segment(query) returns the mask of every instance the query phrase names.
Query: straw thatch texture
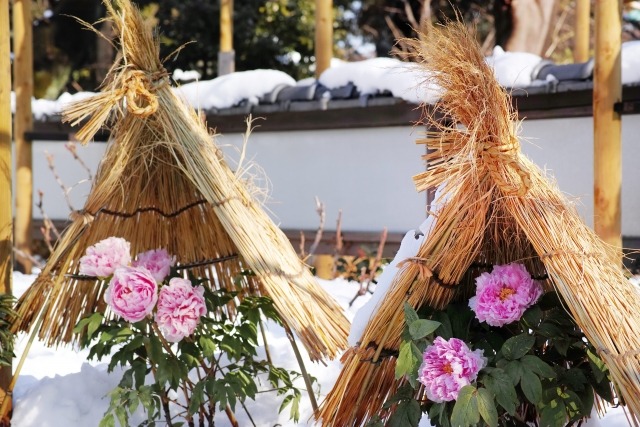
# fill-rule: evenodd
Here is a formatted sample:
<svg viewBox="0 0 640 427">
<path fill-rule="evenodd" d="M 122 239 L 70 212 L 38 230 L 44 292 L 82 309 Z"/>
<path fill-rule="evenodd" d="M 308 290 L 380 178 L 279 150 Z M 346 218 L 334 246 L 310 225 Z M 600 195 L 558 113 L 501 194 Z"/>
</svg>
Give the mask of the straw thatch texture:
<svg viewBox="0 0 640 427">
<path fill-rule="evenodd" d="M 151 249 L 162 248 L 176 255 L 179 266 L 196 276 L 207 277 L 212 288 L 235 289 L 234 279 L 244 269 L 251 269 L 257 277 L 244 279 L 241 292 L 260 293 L 271 297 L 282 319 L 298 336 L 314 360 L 334 356 L 345 347 L 348 323 L 340 307 L 318 284 L 307 268 L 298 258 L 290 243 L 253 198 L 240 178 L 228 167 L 210 135 L 194 111 L 175 96 L 158 56 L 158 42 L 138 11 L 126 0 L 106 4 L 121 40 L 122 60 L 113 67 L 101 94 L 70 107 L 65 118 L 76 124 L 89 119 L 76 137 L 86 143 L 106 122 L 111 123 L 113 143 L 109 146 L 83 210 L 76 214 L 44 270 L 19 302 L 17 329 L 29 329 L 44 306 L 43 324 L 40 333 L 51 344 L 73 340 L 72 327 L 83 316 L 105 308 L 102 296 L 107 284 L 76 276 L 79 259 L 89 246 L 109 236 L 122 237 L 132 242 L 132 254 Z M 233 315 L 234 306 L 228 306 L 228 314 Z"/>
<path fill-rule="evenodd" d="M 413 177 L 418 190 L 440 187 L 442 193 L 434 227 L 414 258 L 406 260 L 394 279 L 389 293 L 372 316 L 357 346 L 346 353 L 343 359 L 344 367 L 336 384 L 325 400 L 317 416 L 325 426 L 363 426 L 373 415 L 390 416 L 380 405 L 402 385 L 393 375 L 404 321 L 403 306 L 405 300 L 416 309 L 426 304 L 439 309 L 457 298 L 467 298 L 474 290 L 473 279 L 488 265 L 523 262 L 534 277 L 549 277 L 544 286 L 555 286 L 567 303 L 570 312 L 609 367 L 613 378 L 634 419 L 640 415 L 640 336 L 633 332 L 640 330 L 640 300 L 638 292 L 625 276 L 618 250 L 607 246 L 582 222 L 573 207 L 539 169 L 519 152 L 515 118 L 508 95 L 498 84 L 481 54 L 475 40 L 461 24 L 453 23 L 446 27 L 431 29 L 424 43 L 416 42 L 419 56 L 443 92 L 437 112 L 425 110 L 424 123 L 431 131 L 417 143 L 427 145 L 427 171 Z M 418 392 L 418 399 L 427 398 Z"/>
</svg>

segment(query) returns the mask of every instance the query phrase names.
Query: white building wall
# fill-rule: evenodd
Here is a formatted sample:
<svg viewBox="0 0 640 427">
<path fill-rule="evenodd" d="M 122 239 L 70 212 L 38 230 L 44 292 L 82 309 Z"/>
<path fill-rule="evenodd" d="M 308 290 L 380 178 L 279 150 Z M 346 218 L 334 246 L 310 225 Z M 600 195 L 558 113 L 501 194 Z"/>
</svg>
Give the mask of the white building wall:
<svg viewBox="0 0 640 427">
<path fill-rule="evenodd" d="M 391 231 L 402 232 L 416 227 L 424 220 L 426 195 L 415 192 L 411 177 L 425 168 L 421 159 L 425 147 L 414 144 L 414 140 L 419 137 L 420 129 L 407 126 L 344 130 L 325 130 L 252 133 L 245 157 L 262 168 L 269 181 L 270 196 L 266 205 L 278 225 L 287 229 L 316 229 L 318 222 L 314 201 L 316 196 L 326 205 L 326 230 L 335 229 L 338 211 L 342 210 L 343 230 L 379 232 L 385 226 Z M 523 152 L 555 177 L 562 191 L 576 199 L 579 211 L 588 224 L 592 225 L 593 205 L 593 119 L 586 118 L 526 120 L 522 126 Z M 81 208 L 89 189 L 87 175 L 72 158 L 62 143 L 37 141 L 34 145 L 34 203 L 37 203 L 37 189 L 43 190 L 45 210 L 51 218 L 62 219 L 68 217 L 69 211 L 60 189 L 47 165 L 45 151 L 53 154 L 61 179 L 68 185 L 75 185 L 69 194 L 75 208 Z M 640 236 L 640 137 L 640 115 L 628 115 L 623 117 L 623 152 L 622 227 L 624 236 Z M 242 142 L 242 134 L 228 134 L 217 139 L 234 168 Z M 85 147 L 78 145 L 78 154 L 95 170 L 106 147 L 105 143 L 92 143 Z M 34 217 L 41 217 L 34 207 Z M 258 170 L 249 170 L 254 176 Z"/>
</svg>

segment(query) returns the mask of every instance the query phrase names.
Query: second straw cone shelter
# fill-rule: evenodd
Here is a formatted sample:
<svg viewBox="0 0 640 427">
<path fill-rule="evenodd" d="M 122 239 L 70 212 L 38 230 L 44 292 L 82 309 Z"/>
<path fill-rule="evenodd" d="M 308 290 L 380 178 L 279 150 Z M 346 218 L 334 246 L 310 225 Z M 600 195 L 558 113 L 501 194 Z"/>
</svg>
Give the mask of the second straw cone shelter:
<svg viewBox="0 0 640 427">
<path fill-rule="evenodd" d="M 572 205 L 545 175 L 522 154 L 516 133 L 517 125 L 508 94 L 499 85 L 481 53 L 475 39 L 462 24 L 453 23 L 443 28 L 430 30 L 424 42 L 415 42 L 428 76 L 443 89 L 436 110 L 427 111 L 424 122 L 432 131 L 417 143 L 427 145 L 427 171 L 414 177 L 417 190 L 439 188 L 441 194 L 433 225 L 415 256 L 403 261 L 386 295 L 379 303 L 355 346 L 345 352 L 341 374 L 317 414 L 323 425 L 345 427 L 366 425 L 375 415 L 387 421 L 395 408 L 382 408 L 385 401 L 396 393 L 404 379 L 395 379 L 395 370 L 404 322 L 403 307 L 406 302 L 416 310 L 426 306 L 439 311 L 452 301 L 466 301 L 475 291 L 474 279 L 482 266 L 520 262 L 535 277 L 548 277 L 543 286 L 559 291 L 572 317 L 609 368 L 612 380 L 628 408 L 631 419 L 637 422 L 640 415 L 640 300 L 637 289 L 625 276 L 617 250 L 605 244 L 582 221 Z M 416 397 L 420 402 L 427 398 L 422 389 Z"/>
<path fill-rule="evenodd" d="M 88 142 L 103 125 L 110 124 L 112 138 L 83 210 L 74 213 L 72 224 L 68 227 L 44 269 L 18 303 L 18 318 L 14 326 L 16 330 L 29 330 L 40 317 L 42 321 L 40 336 L 52 344 L 74 340 L 73 328 L 82 317 L 104 308 L 103 294 L 107 285 L 102 280 L 78 276 L 78 261 L 88 247 L 110 236 L 122 237 L 131 242 L 132 253 L 162 248 L 177 256 L 178 267 L 197 277 L 207 278 L 211 288 L 234 288 L 234 278 L 242 277 L 241 293 L 270 296 L 283 322 L 295 332 L 313 360 L 335 357 L 346 345 L 346 337 L 349 325 L 340 306 L 323 290 L 297 255 L 287 239 L 252 196 L 242 179 L 231 171 L 209 133 L 193 110 L 175 95 L 171 88 L 168 75 L 160 62 L 158 42 L 136 8 L 127 0 L 105 3 L 121 41 L 122 59 L 112 67 L 102 92 L 73 106 L 65 112 L 65 118 L 75 124 L 86 123 L 76 136 L 83 142 Z M 226 314 L 234 316 L 234 305 L 229 305 Z M 249 269 L 255 276 L 240 274 Z"/>
</svg>

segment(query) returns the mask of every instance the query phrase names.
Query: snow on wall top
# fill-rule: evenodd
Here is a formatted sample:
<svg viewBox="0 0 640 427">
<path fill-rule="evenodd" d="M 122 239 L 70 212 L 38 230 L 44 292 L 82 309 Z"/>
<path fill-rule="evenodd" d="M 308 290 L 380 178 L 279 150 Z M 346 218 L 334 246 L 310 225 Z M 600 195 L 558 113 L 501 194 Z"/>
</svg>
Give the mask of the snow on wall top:
<svg viewBox="0 0 640 427">
<path fill-rule="evenodd" d="M 410 103 L 423 103 L 432 104 L 439 99 L 439 88 L 434 84 L 428 84 L 429 77 L 427 72 L 417 64 L 403 62 L 390 58 L 374 58 L 367 60 L 349 63 L 337 60 L 332 61 L 332 66 L 320 76 L 318 83 L 329 89 L 335 89 L 352 83 L 360 95 L 374 95 L 382 93 L 389 93 Z M 306 79 L 297 83 L 293 78 L 282 72 L 274 70 L 253 70 L 234 73 L 206 81 L 197 81 L 185 84 L 176 89 L 177 94 L 195 108 L 205 110 L 230 108 L 244 101 L 253 104 L 258 104 L 261 97 L 283 86 L 310 85 L 315 83 L 315 79 Z M 498 81 L 502 85 L 509 88 L 522 88 L 544 84 L 544 81 L 536 80 L 534 75 L 543 61 L 541 57 L 530 53 L 518 52 L 507 52 L 496 46 L 492 55 L 487 58 L 487 63 L 493 67 Z M 66 104 L 91 96 L 92 92 L 80 92 L 72 95 L 65 92 L 56 100 L 33 99 L 32 109 L 35 120 L 42 120 L 47 117 L 59 115 Z M 622 84 L 640 83 L 640 40 L 623 43 L 622 50 Z M 182 72 L 173 75 L 176 80 L 188 77 L 193 78 L 194 74 Z M 12 92 L 11 109 L 15 112 L 15 97 Z"/>
</svg>

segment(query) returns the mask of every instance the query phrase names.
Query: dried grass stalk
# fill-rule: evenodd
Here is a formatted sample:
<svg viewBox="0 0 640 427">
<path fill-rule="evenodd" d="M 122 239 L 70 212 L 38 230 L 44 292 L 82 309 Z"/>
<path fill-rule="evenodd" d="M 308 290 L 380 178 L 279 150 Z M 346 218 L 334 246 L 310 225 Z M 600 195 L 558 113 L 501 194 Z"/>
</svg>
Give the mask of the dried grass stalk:
<svg viewBox="0 0 640 427">
<path fill-rule="evenodd" d="M 76 214 L 42 273 L 20 300 L 15 330 L 28 330 L 45 305 L 44 321 L 40 334 L 50 345 L 73 340 L 72 328 L 80 318 L 97 310 L 104 310 L 103 293 L 107 284 L 77 277 L 79 259 L 89 246 L 109 236 L 123 237 L 131 242 L 133 253 L 161 247 L 176 255 L 178 263 L 194 275 L 208 278 L 212 288 L 235 289 L 234 279 L 245 269 L 251 269 L 256 276 L 243 279 L 240 297 L 254 289 L 272 298 L 282 319 L 299 337 L 312 359 L 332 358 L 345 347 L 348 324 L 340 306 L 320 287 L 305 265 L 300 261 L 290 243 L 253 198 L 243 182 L 230 170 L 210 135 L 193 110 L 176 97 L 170 87 L 169 78 L 158 57 L 159 47 L 152 30 L 128 0 L 117 0 L 106 5 L 120 38 L 122 59 L 113 66 L 100 94 L 74 105 L 65 112 L 65 119 L 75 124 L 86 123 L 76 136 L 85 144 L 105 123 L 112 126 L 112 141 L 105 155 L 84 209 Z M 226 307 L 227 314 L 233 316 L 235 305 Z"/>
<path fill-rule="evenodd" d="M 376 413 L 387 419 L 389 413 L 381 413 L 384 399 L 393 394 L 400 384 L 392 376 L 404 321 L 402 309 L 405 300 L 416 309 L 426 304 L 439 309 L 455 299 L 467 298 L 474 289 L 473 279 L 481 272 L 476 266 L 522 261 L 534 276 L 549 275 L 545 287 L 554 286 L 564 299 L 572 316 L 609 367 L 614 381 L 636 424 L 640 413 L 640 338 L 634 331 L 640 330 L 640 299 L 637 291 L 625 276 L 616 248 L 608 247 L 582 222 L 574 208 L 536 166 L 520 153 L 516 117 L 508 95 L 498 83 L 485 61 L 475 40 L 461 23 L 452 23 L 445 27 L 434 29 L 421 41 L 415 41 L 414 45 L 431 79 L 443 89 L 437 110 L 425 108 L 424 123 L 430 130 L 418 143 L 427 146 L 427 171 L 414 177 L 417 190 L 441 187 L 441 204 L 434 227 L 414 258 L 406 260 L 394 279 L 391 290 L 369 322 L 357 347 L 350 350 L 342 373 L 317 414 L 323 425 L 341 427 L 364 425 Z M 388 380 L 381 389 L 379 381 L 362 380 L 368 377 Z M 364 362 L 373 348 L 372 364 Z"/>
</svg>

